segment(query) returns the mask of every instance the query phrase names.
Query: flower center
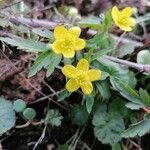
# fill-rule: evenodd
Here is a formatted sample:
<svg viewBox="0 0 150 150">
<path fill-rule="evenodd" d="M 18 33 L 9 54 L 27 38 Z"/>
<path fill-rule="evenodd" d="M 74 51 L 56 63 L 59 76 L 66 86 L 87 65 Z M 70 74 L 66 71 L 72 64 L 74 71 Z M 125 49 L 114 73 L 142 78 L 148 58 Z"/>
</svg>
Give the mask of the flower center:
<svg viewBox="0 0 150 150">
<path fill-rule="evenodd" d="M 63 39 L 61 45 L 61 49 L 63 50 L 70 49 L 71 48 L 73 44 L 71 43 L 73 43 L 72 40 L 67 38 L 68 39 Z"/>
<path fill-rule="evenodd" d="M 120 15 L 119 24 L 121 24 L 125 26 L 127 25 L 127 21 L 128 19 L 125 15 L 122 15 L 121 17 Z"/>
<path fill-rule="evenodd" d="M 79 85 L 83 85 L 84 84 L 88 81 L 89 81 L 89 76 L 88 78 L 87 73 L 82 72 L 77 76 L 76 81 Z"/>
</svg>

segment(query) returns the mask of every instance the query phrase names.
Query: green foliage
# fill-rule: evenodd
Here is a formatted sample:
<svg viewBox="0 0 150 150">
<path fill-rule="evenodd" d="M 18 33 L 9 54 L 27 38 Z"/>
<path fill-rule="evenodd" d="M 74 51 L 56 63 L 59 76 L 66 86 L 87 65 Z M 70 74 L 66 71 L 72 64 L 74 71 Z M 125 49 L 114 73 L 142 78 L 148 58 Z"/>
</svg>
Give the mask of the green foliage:
<svg viewBox="0 0 150 150">
<path fill-rule="evenodd" d="M 60 94 L 58 97 L 57 101 L 61 101 L 66 100 L 64 99 L 68 97 L 72 94 L 70 93 L 66 90 L 65 90 L 61 93 Z"/>
<path fill-rule="evenodd" d="M 107 32 L 111 27 L 112 25 L 112 21 L 111 10 L 110 10 L 106 12 L 105 17 L 102 23 L 102 28 L 103 32 Z"/>
<path fill-rule="evenodd" d="M 132 53 L 133 51 L 134 53 L 134 50 L 137 46 L 137 42 L 134 42 L 130 40 L 126 43 L 121 45 L 117 51 L 118 54 L 116 54 L 120 57 L 123 57 L 127 55 Z"/>
<path fill-rule="evenodd" d="M 139 93 L 132 88 L 132 87 L 128 85 L 123 83 L 123 82 L 118 79 L 115 79 L 115 81 L 119 86 L 117 87 L 119 87 L 118 91 L 120 91 L 120 94 L 124 97 L 130 101 L 130 103 L 126 104 L 127 107 L 134 110 L 135 109 L 139 110 L 140 108 L 145 107 L 149 107 L 150 105 L 150 97 L 146 90 L 143 90 L 142 87 L 139 91 Z"/>
<path fill-rule="evenodd" d="M 99 33 L 95 35 L 92 39 L 88 40 L 87 45 L 87 47 L 94 50 L 93 53 L 94 51 L 92 58 L 90 59 L 94 60 L 100 58 L 102 56 L 107 54 L 108 53 L 109 53 L 115 49 L 115 45 L 114 40 L 109 34 L 105 33 Z"/>
<path fill-rule="evenodd" d="M 77 125 L 82 126 L 86 124 L 88 120 L 88 113 L 85 106 L 83 105 L 79 106 L 81 105 L 74 105 L 71 110 L 70 112 L 72 123 Z"/>
<path fill-rule="evenodd" d="M 36 60 L 33 65 L 31 69 L 30 68 L 29 77 L 30 77 L 34 75 L 43 68 L 47 67 L 49 65 L 50 55 L 51 57 L 51 52 L 50 51 L 46 51 L 46 52 L 41 53 Z"/>
<path fill-rule="evenodd" d="M 96 82 L 96 86 L 103 100 L 108 100 L 111 96 L 110 87 L 109 83 L 105 80 L 104 81 L 98 82 Z"/>
<path fill-rule="evenodd" d="M 112 83 L 113 88 L 117 90 L 118 89 L 120 89 L 120 84 L 116 81 L 121 81 L 131 86 L 131 87 L 135 87 L 136 83 L 136 79 L 133 73 L 129 71 L 129 69 L 125 67 L 111 61 L 110 61 L 104 57 L 100 57 L 102 58 L 98 58 L 96 62 L 95 60 L 92 64 L 94 67 L 98 68 L 103 71 L 109 74 L 111 85 Z"/>
<path fill-rule="evenodd" d="M 146 114 L 148 115 L 145 115 L 143 120 L 135 124 L 131 124 L 133 125 L 128 129 L 122 133 L 122 137 L 126 137 L 124 138 L 130 137 L 134 137 L 138 135 L 138 136 L 142 136 L 150 131 L 150 114 Z"/>
<path fill-rule="evenodd" d="M 52 109 L 49 109 L 46 115 L 45 121 L 49 123 L 50 125 L 55 126 L 57 127 L 61 125 L 61 122 L 63 118 L 59 112 L 59 110 L 55 109 L 56 110 Z"/>
<path fill-rule="evenodd" d="M 49 51 L 44 52 L 40 54 L 34 63 L 31 69 L 30 68 L 29 77 L 30 77 L 34 75 L 43 68 L 46 68 L 47 70 L 47 77 L 51 75 L 51 72 L 52 74 L 56 66 L 58 66 L 59 62 L 60 64 L 61 59 L 61 55 L 56 55 L 53 51 L 52 53 L 49 49 Z"/>
<path fill-rule="evenodd" d="M 58 150 L 69 150 L 69 145 L 65 144 L 63 145 L 59 145 L 57 149 Z"/>
<path fill-rule="evenodd" d="M 49 31 L 48 29 L 36 28 L 31 31 L 38 35 L 42 37 L 45 37 L 48 38 L 51 42 L 55 39 L 54 38 L 53 32 Z"/>
<path fill-rule="evenodd" d="M 88 27 L 92 29 L 100 29 L 101 27 L 100 18 L 94 16 L 90 16 L 86 18 L 84 18 L 79 22 L 77 23 L 82 27 L 88 28 L 86 27 Z"/>
<path fill-rule="evenodd" d="M 124 131 L 124 124 L 123 117 L 126 115 L 127 111 L 125 109 L 123 104 L 119 102 L 121 101 L 119 100 L 117 100 L 111 104 L 111 107 L 109 108 L 106 107 L 108 106 L 101 104 L 97 105 L 97 107 L 94 113 L 93 119 L 92 122 L 94 126 L 94 133 L 98 140 L 105 144 L 109 144 L 112 145 L 116 143 L 121 140 L 121 132 Z"/>
<path fill-rule="evenodd" d="M 94 98 L 93 94 L 89 94 L 91 95 L 84 96 L 84 100 L 85 98 L 87 112 L 90 114 L 92 110 L 94 103 Z"/>
<path fill-rule="evenodd" d="M 24 50 L 28 52 L 33 52 L 37 53 L 39 52 L 43 52 L 47 50 L 47 45 L 43 43 L 38 41 L 34 41 L 30 39 L 16 38 L 12 39 L 10 38 L 6 38 L 8 37 L 4 38 L 0 37 L 0 40 L 9 44 L 14 45 L 12 46 L 17 46 L 18 49 Z"/>
<path fill-rule="evenodd" d="M 0 98 L 0 135 L 1 135 L 9 130 L 15 125 L 16 119 L 15 112 L 14 112 L 12 103 L 2 98 Z"/>
<path fill-rule="evenodd" d="M 148 50 L 143 50 L 139 52 L 137 56 L 137 63 L 141 64 L 150 65 L 150 51 Z"/>
<path fill-rule="evenodd" d="M 58 66 L 61 60 L 62 56 L 60 55 L 58 55 L 53 52 L 52 52 L 50 56 L 49 63 L 48 68 L 47 66 L 47 71 L 46 76 L 49 77 L 53 72 L 56 66 L 57 67 Z"/>
<path fill-rule="evenodd" d="M 26 107 L 26 103 L 21 99 L 17 99 L 13 104 L 13 107 L 15 111 L 21 113 L 19 112 L 23 112 Z"/>
<path fill-rule="evenodd" d="M 32 108 L 26 108 L 23 112 L 23 116 L 28 120 L 30 120 L 34 119 L 36 115 L 36 111 Z"/>
</svg>

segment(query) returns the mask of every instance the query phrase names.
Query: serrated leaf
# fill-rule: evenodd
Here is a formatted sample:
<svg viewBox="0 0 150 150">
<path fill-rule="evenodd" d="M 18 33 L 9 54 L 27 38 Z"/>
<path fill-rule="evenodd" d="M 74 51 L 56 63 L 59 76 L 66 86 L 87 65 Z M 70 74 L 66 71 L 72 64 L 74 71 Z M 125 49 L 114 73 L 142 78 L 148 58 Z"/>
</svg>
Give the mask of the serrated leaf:
<svg viewBox="0 0 150 150">
<path fill-rule="evenodd" d="M 112 115 L 112 112 L 109 107 L 109 110 L 107 110 L 107 106 L 100 103 L 96 105 L 98 106 L 97 107 L 94 114 L 93 118 L 92 123 L 95 127 L 94 128 L 94 133 L 98 140 L 105 144 L 109 144 L 112 145 L 116 143 L 121 140 L 121 133 L 124 129 L 125 128 L 124 125 L 123 118 L 122 120 L 123 115 L 121 116 L 117 115 Z M 112 109 L 115 110 L 116 113 L 114 114 L 120 114 L 125 112 L 122 112 L 122 109 L 118 109 L 114 108 Z"/>
<path fill-rule="evenodd" d="M 59 112 L 59 110 L 55 109 L 49 109 L 46 115 L 45 121 L 49 123 L 50 125 L 55 126 L 60 126 L 61 124 L 61 122 L 63 118 Z"/>
<path fill-rule="evenodd" d="M 30 39 L 17 38 L 13 39 L 9 38 L 5 37 L 7 38 L 2 38 L 1 36 L 0 40 L 14 46 L 17 46 L 18 48 L 19 49 L 24 50 L 28 52 L 34 52 L 38 53 L 39 52 L 43 52 L 47 50 L 47 45 L 43 43 L 38 41 L 34 41 Z"/>
<path fill-rule="evenodd" d="M 53 51 L 50 55 L 49 64 L 47 68 L 46 76 L 48 77 L 54 72 L 55 66 L 56 68 L 59 64 L 61 60 L 62 56 L 62 55 L 55 54 Z"/>
<path fill-rule="evenodd" d="M 53 32 L 49 31 L 48 29 L 36 28 L 31 31 L 38 35 L 42 37 L 45 37 L 51 40 L 52 42 L 54 39 L 54 37 Z"/>
<path fill-rule="evenodd" d="M 0 135 L 1 135 L 11 129 L 15 124 L 16 119 L 14 109 L 13 111 L 13 107 L 12 103 L 2 98 L 0 98 Z"/>
<path fill-rule="evenodd" d="M 134 124 L 128 129 L 122 133 L 122 137 L 128 138 L 129 137 L 142 136 L 150 131 L 150 114 L 148 114 L 143 118 L 145 119 L 141 121 L 135 124 Z"/>
<path fill-rule="evenodd" d="M 92 110 L 94 103 L 94 98 L 92 94 L 91 94 L 89 95 L 88 95 L 84 97 L 86 102 L 86 108 L 88 113 L 90 114 Z"/>
<path fill-rule="evenodd" d="M 125 128 L 124 125 L 123 119 L 117 120 L 119 119 L 114 120 L 116 119 L 113 119 L 111 120 L 104 125 L 102 126 L 98 126 L 94 127 L 94 132 L 95 136 L 99 139 L 98 140 L 105 144 L 109 144 L 111 145 L 120 141 L 121 139 L 121 133 L 124 129 Z"/>
<path fill-rule="evenodd" d="M 34 75 L 44 67 L 44 68 L 48 66 L 50 64 L 51 52 L 50 51 L 46 51 L 46 52 L 41 53 L 35 61 L 29 72 L 29 75 L 28 76 L 30 77 Z"/>
</svg>

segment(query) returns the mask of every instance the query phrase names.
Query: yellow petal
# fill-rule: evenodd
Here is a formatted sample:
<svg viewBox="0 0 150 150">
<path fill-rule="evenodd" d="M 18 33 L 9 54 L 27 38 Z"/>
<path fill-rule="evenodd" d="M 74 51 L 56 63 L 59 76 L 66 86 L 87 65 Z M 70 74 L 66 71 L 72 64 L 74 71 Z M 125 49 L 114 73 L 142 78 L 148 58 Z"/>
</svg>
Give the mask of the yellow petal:
<svg viewBox="0 0 150 150">
<path fill-rule="evenodd" d="M 63 26 L 59 26 L 55 27 L 54 31 L 54 35 L 55 39 L 59 39 L 64 38 L 64 35 L 65 37 L 68 33 L 67 29 Z"/>
<path fill-rule="evenodd" d="M 81 85 L 82 92 L 86 95 L 92 94 L 91 93 L 93 90 L 93 86 L 91 82 L 86 82 L 85 84 Z"/>
<path fill-rule="evenodd" d="M 78 69 L 76 70 L 83 71 L 88 71 L 89 67 L 89 62 L 85 59 L 81 59 L 78 63 L 76 68 Z"/>
<path fill-rule="evenodd" d="M 68 30 L 70 34 L 74 35 L 75 37 L 79 37 L 81 33 L 81 29 L 78 27 L 75 26 L 73 27 Z"/>
<path fill-rule="evenodd" d="M 77 37 L 75 44 L 75 50 L 82 50 L 85 46 L 86 43 L 85 40 L 78 38 Z"/>
<path fill-rule="evenodd" d="M 61 54 L 60 42 L 59 41 L 55 41 L 51 46 L 53 51 L 58 54 Z"/>
<path fill-rule="evenodd" d="M 111 11 L 112 17 L 114 21 L 117 20 L 120 15 L 120 11 L 119 10 L 115 5 L 112 9 L 112 13 Z"/>
<path fill-rule="evenodd" d="M 92 69 L 88 71 L 88 76 L 90 81 L 93 81 L 100 80 L 101 75 L 101 71 L 100 70 Z"/>
<path fill-rule="evenodd" d="M 72 48 L 66 48 L 68 49 L 64 49 L 62 52 L 63 56 L 67 58 L 71 58 L 74 57 L 75 53 L 75 50 Z"/>
<path fill-rule="evenodd" d="M 78 85 L 75 79 L 71 79 L 67 82 L 66 87 L 66 89 L 70 92 L 74 92 L 75 91 L 80 87 L 79 84 Z"/>
<path fill-rule="evenodd" d="M 129 22 L 130 26 L 134 27 L 136 23 L 135 19 L 130 17 L 129 20 Z"/>
<path fill-rule="evenodd" d="M 124 8 L 121 12 L 121 14 L 127 17 L 130 17 L 132 15 L 133 11 L 134 10 L 130 7 L 128 7 Z"/>
<path fill-rule="evenodd" d="M 74 66 L 70 65 L 66 65 L 62 68 L 62 72 L 66 77 L 71 78 L 75 78 L 77 75 L 77 70 Z"/>
<path fill-rule="evenodd" d="M 129 26 L 118 25 L 120 28 L 121 29 L 125 31 L 132 31 L 132 28 Z"/>
</svg>

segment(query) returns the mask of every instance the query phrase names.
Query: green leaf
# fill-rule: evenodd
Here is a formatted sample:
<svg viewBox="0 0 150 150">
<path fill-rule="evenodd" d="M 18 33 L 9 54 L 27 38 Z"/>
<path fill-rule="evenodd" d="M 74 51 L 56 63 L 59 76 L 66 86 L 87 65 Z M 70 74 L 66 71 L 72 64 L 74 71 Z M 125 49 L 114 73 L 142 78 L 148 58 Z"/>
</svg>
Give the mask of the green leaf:
<svg viewBox="0 0 150 150">
<path fill-rule="evenodd" d="M 110 49 L 106 49 L 100 50 L 93 55 L 92 57 L 92 61 L 96 59 L 101 57 L 101 56 L 105 55 L 110 52 L 114 50 L 114 48 L 108 48 Z"/>
<path fill-rule="evenodd" d="M 98 17 L 92 16 L 88 16 L 90 17 L 84 18 L 79 22 L 77 23 L 82 27 L 88 28 L 86 27 L 93 29 L 100 29 L 101 27 L 100 19 Z"/>
<path fill-rule="evenodd" d="M 90 114 L 92 110 L 94 103 L 94 96 L 91 94 L 84 97 L 84 98 L 86 102 L 86 108 L 88 113 Z"/>
<path fill-rule="evenodd" d="M 28 120 L 30 120 L 34 119 L 36 115 L 36 111 L 32 108 L 26 108 L 23 112 L 23 116 Z"/>
<path fill-rule="evenodd" d="M 50 63 L 51 56 L 51 52 L 50 51 L 46 51 L 46 52 L 41 53 L 35 61 L 32 67 L 29 72 L 29 75 L 28 76 L 30 77 L 34 75 L 44 67 L 44 68 L 48 66 Z"/>
<path fill-rule="evenodd" d="M 143 88 L 140 88 L 139 93 L 140 96 L 144 103 L 149 107 L 150 107 L 150 95 L 146 92 L 148 91 L 141 89 Z"/>
<path fill-rule="evenodd" d="M 61 125 L 61 122 L 63 118 L 59 111 L 60 110 L 54 109 L 49 109 L 46 115 L 45 121 L 49 123 L 50 125 L 55 126 L 57 127 Z"/>
<path fill-rule="evenodd" d="M 120 85 L 116 80 L 122 81 L 122 82 L 127 84 L 131 86 L 131 87 L 135 87 L 136 83 L 136 79 L 134 73 L 130 71 L 129 70 L 128 68 L 118 64 L 111 61 L 110 61 L 103 56 L 104 57 L 99 58 L 93 62 L 92 63 L 92 64 L 95 68 L 100 69 L 100 70 L 109 74 L 111 83 L 114 89 L 116 90 L 120 89 Z"/>
<path fill-rule="evenodd" d="M 55 54 L 53 51 L 50 55 L 49 64 L 48 68 L 47 66 L 47 71 L 46 76 L 48 77 L 54 72 L 55 66 L 56 68 L 59 64 L 61 60 L 62 56 L 62 55 Z"/>
<path fill-rule="evenodd" d="M 129 108 L 132 110 L 138 110 L 144 106 L 142 106 L 140 105 L 135 103 L 129 102 L 125 105 L 128 109 Z"/>
<path fill-rule="evenodd" d="M 26 103 L 21 99 L 19 99 L 15 101 L 13 105 L 13 107 L 15 111 L 21 113 L 19 112 L 23 112 L 23 111 L 26 107 Z"/>
<path fill-rule="evenodd" d="M 38 53 L 39 52 L 43 52 L 47 50 L 47 45 L 43 43 L 38 41 L 34 41 L 30 39 L 17 38 L 13 39 L 9 38 L 5 37 L 7 38 L 2 38 L 1 36 L 0 40 L 14 46 L 17 46 L 19 50 L 20 49 L 25 50 L 25 51 L 30 52 L 34 52 Z"/>
<path fill-rule="evenodd" d="M 107 32 L 112 25 L 112 21 L 111 10 L 109 11 L 107 11 L 105 15 L 105 17 L 102 23 L 102 27 L 104 32 Z"/>
<path fill-rule="evenodd" d="M 149 21 L 150 19 L 150 13 L 146 13 L 146 14 L 137 18 L 136 21 L 137 24 L 142 22 Z"/>
<path fill-rule="evenodd" d="M 81 105 L 74 105 L 71 110 L 70 115 L 71 113 L 71 117 L 72 123 L 77 125 L 82 126 L 86 124 L 88 120 L 88 114 L 86 109 L 84 105 L 80 106 Z"/>
<path fill-rule="evenodd" d="M 110 145 L 112 146 L 112 150 L 122 150 L 122 147 L 120 143 L 115 143 L 117 144 Z"/>
<path fill-rule="evenodd" d="M 120 91 L 120 94 L 127 99 L 132 102 L 136 104 L 138 104 L 142 106 L 140 107 L 145 107 L 145 104 L 144 103 L 138 94 L 133 88 L 128 85 L 123 83 L 120 79 L 114 78 L 113 77 L 113 82 L 118 85 L 116 86 L 119 87 L 118 91 Z"/>
<path fill-rule="evenodd" d="M 110 52 L 115 49 L 115 45 L 114 40 L 109 34 L 105 33 L 99 33 L 95 35 L 92 39 L 88 40 L 87 45 L 86 45 L 89 49 L 93 49 L 94 50 L 94 54 L 91 59 L 93 60 L 98 58 L 105 54 L 109 53 Z"/>
<path fill-rule="evenodd" d="M 109 83 L 105 80 L 104 81 L 98 82 L 95 83 L 98 90 L 101 95 L 103 100 L 108 100 L 111 96 L 110 87 Z"/>
<path fill-rule="evenodd" d="M 125 129 L 123 119 L 122 120 L 121 115 L 114 115 L 114 112 L 112 116 L 112 111 L 116 111 L 115 112 L 115 114 L 125 113 L 120 109 L 116 108 L 113 105 L 113 110 L 110 110 L 110 107 L 107 113 L 107 106 L 100 103 L 97 106 L 96 110 L 95 110 L 92 122 L 94 126 L 94 133 L 98 140 L 105 144 L 108 144 L 112 145 L 116 143 L 121 140 L 121 132 Z"/>
<path fill-rule="evenodd" d="M 150 65 L 150 50 L 143 50 L 139 52 L 137 56 L 137 63 L 146 65 Z"/>
<path fill-rule="evenodd" d="M 69 145 L 65 144 L 63 145 L 59 145 L 57 149 L 58 150 L 69 150 Z"/>
<path fill-rule="evenodd" d="M 132 51 L 133 53 L 136 46 L 137 48 L 137 43 L 131 42 L 130 43 L 130 39 L 129 42 L 124 44 L 121 46 L 120 47 L 118 50 L 118 55 L 120 58 L 127 55 L 132 53 Z"/>
<path fill-rule="evenodd" d="M 133 125 L 128 129 L 122 133 L 122 137 L 128 138 L 129 137 L 134 137 L 138 135 L 138 136 L 142 136 L 150 131 L 150 114 L 146 114 L 148 115 L 145 115 L 144 120 L 141 121 L 135 124 L 131 124 Z"/>
<path fill-rule="evenodd" d="M 54 39 L 54 37 L 53 32 L 49 31 L 48 29 L 36 28 L 31 31 L 38 35 L 42 37 L 45 37 L 51 40 L 52 42 Z"/>
<path fill-rule="evenodd" d="M 1 135 L 11 129 L 15 124 L 16 119 L 14 109 L 13 111 L 13 107 L 12 103 L 2 98 L 0 98 L 0 135 Z"/>
<path fill-rule="evenodd" d="M 125 106 L 125 102 L 119 98 L 114 99 L 109 105 L 108 108 L 109 114 L 111 117 L 112 118 L 123 118 L 127 117 L 129 112 L 127 108 Z"/>
<path fill-rule="evenodd" d="M 70 93 L 66 90 L 65 90 L 61 93 L 60 94 L 58 97 L 57 101 L 61 101 L 66 100 L 64 99 L 68 97 L 72 94 Z"/>
</svg>

